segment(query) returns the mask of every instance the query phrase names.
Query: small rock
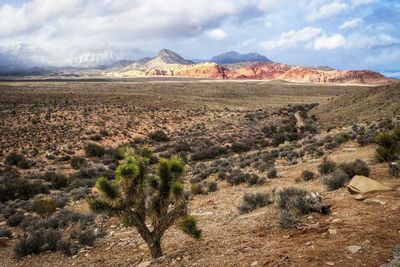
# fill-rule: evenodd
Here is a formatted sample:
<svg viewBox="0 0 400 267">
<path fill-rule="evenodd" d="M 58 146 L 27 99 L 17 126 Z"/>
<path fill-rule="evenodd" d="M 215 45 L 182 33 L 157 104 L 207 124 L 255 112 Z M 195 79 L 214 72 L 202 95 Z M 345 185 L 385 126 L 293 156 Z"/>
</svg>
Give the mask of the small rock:
<svg viewBox="0 0 400 267">
<path fill-rule="evenodd" d="M 310 241 L 308 242 L 305 243 L 306 246 L 310 246 L 312 244 Z"/>
<path fill-rule="evenodd" d="M 334 224 L 342 224 L 343 222 L 343 220 L 341 219 L 333 219 L 332 222 Z"/>
<path fill-rule="evenodd" d="M 353 197 L 356 201 L 357 200 L 361 201 L 365 199 L 365 197 L 363 195 L 359 194 L 358 194 Z"/>
<path fill-rule="evenodd" d="M 148 267 L 151 263 L 151 261 L 145 261 L 140 263 L 136 266 L 141 267 Z"/>
<path fill-rule="evenodd" d="M 354 253 L 358 252 L 361 248 L 360 246 L 354 245 L 350 245 L 352 246 L 348 246 L 346 249 L 350 252 L 354 254 Z"/>
<path fill-rule="evenodd" d="M 328 230 L 329 234 L 333 235 L 337 234 L 337 229 L 333 228 L 329 228 Z"/>
<path fill-rule="evenodd" d="M 334 266 L 336 264 L 333 262 L 327 262 L 325 263 L 329 266 Z"/>
<path fill-rule="evenodd" d="M 372 204 L 374 205 L 379 204 L 377 205 L 382 205 L 386 204 L 386 202 L 376 199 L 368 199 L 364 200 L 364 203 L 368 204 Z"/>
<path fill-rule="evenodd" d="M 252 264 L 251 262 L 251 266 L 258 266 L 258 262 L 256 261 L 255 260 Z"/>
</svg>

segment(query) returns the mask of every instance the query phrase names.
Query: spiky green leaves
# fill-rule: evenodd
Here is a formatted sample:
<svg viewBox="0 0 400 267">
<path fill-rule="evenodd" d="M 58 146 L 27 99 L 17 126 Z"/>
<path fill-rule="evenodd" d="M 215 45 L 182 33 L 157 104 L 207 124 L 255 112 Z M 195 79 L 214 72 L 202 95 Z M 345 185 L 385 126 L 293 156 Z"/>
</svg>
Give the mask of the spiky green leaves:
<svg viewBox="0 0 400 267">
<path fill-rule="evenodd" d="M 177 199 L 179 199 L 183 194 L 184 188 L 182 183 L 178 181 L 174 184 L 173 185 L 171 189 L 171 192 L 173 196 Z"/>
<path fill-rule="evenodd" d="M 136 162 L 135 161 L 131 161 L 129 157 L 128 160 L 124 163 L 118 166 L 116 170 L 116 175 L 117 179 L 127 179 L 132 180 L 139 175 L 140 171 L 138 166 Z"/>
<path fill-rule="evenodd" d="M 106 212 L 112 212 L 113 210 L 113 208 L 109 202 L 103 199 L 97 198 L 89 200 L 89 205 L 92 211 L 99 213 Z"/>
<path fill-rule="evenodd" d="M 196 239 L 200 239 L 201 237 L 201 231 L 198 227 L 196 218 L 193 216 L 186 216 L 182 221 L 180 226 L 182 231 L 186 234 Z"/>
<path fill-rule="evenodd" d="M 384 131 L 379 133 L 375 138 L 375 143 L 379 145 L 379 146 L 376 150 L 374 156 L 374 160 L 377 162 L 381 162 L 392 161 L 397 160 L 400 156 L 400 129 L 396 129 L 394 130 Z"/>
<path fill-rule="evenodd" d="M 172 157 L 169 159 L 160 159 L 159 163 L 158 164 L 158 174 L 160 178 L 164 183 L 168 183 L 173 182 L 181 177 L 184 171 L 184 164 L 181 159 L 180 157 Z"/>
<path fill-rule="evenodd" d="M 117 187 L 110 181 L 106 178 L 104 177 L 100 177 L 96 182 L 96 188 L 104 194 L 108 199 L 113 200 L 117 198 L 119 194 Z"/>
</svg>

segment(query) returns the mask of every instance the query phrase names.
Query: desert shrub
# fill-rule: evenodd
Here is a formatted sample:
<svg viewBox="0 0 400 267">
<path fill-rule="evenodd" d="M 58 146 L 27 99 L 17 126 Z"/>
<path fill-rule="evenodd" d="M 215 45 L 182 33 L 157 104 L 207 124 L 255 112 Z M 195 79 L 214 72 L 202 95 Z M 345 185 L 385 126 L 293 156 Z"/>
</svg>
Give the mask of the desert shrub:
<svg viewBox="0 0 400 267">
<path fill-rule="evenodd" d="M 70 198 L 66 195 L 64 195 L 58 194 L 53 197 L 57 208 L 62 208 L 66 206 L 69 202 Z"/>
<path fill-rule="evenodd" d="M 396 129 L 397 130 L 390 130 L 381 132 L 377 134 L 375 138 L 375 142 L 378 146 L 376 149 L 374 156 L 374 160 L 377 162 L 388 162 L 397 160 L 400 156 L 400 130 Z"/>
<path fill-rule="evenodd" d="M 324 148 L 327 150 L 331 150 L 335 148 L 340 144 L 334 141 L 331 142 L 327 143 L 324 145 Z"/>
<path fill-rule="evenodd" d="M 20 237 L 17 242 L 14 248 L 14 254 L 16 258 L 21 258 L 25 256 L 33 254 L 38 254 L 47 251 L 54 251 L 61 250 L 65 253 L 67 251 L 65 247 L 66 243 L 62 244 L 62 234 L 59 230 L 48 229 L 46 230 L 42 229 L 28 234 L 26 233 Z"/>
<path fill-rule="evenodd" d="M 13 235 L 11 230 L 6 228 L 0 228 L 0 238 L 4 237 L 7 238 L 12 239 Z"/>
<path fill-rule="evenodd" d="M 327 159 L 328 158 L 324 158 L 323 162 L 322 162 L 317 166 L 318 170 L 321 175 L 325 175 L 333 172 L 336 168 L 336 163 L 332 161 Z"/>
<path fill-rule="evenodd" d="M 280 191 L 279 191 L 276 199 L 276 203 L 278 207 L 284 209 L 284 208 L 288 208 L 288 203 L 292 198 L 305 197 L 307 196 L 308 192 L 307 190 L 301 188 L 291 187 L 286 187 L 288 188 L 284 188 Z"/>
<path fill-rule="evenodd" d="M 79 187 L 74 189 L 73 189 L 69 192 L 72 198 L 72 200 L 77 201 L 77 200 L 85 198 L 90 192 L 90 189 L 86 187 Z"/>
<path fill-rule="evenodd" d="M 392 162 L 388 164 L 388 171 L 390 176 L 393 177 L 399 178 L 400 176 L 400 161 L 396 162 Z"/>
<path fill-rule="evenodd" d="M 218 183 L 214 181 L 207 183 L 207 191 L 210 192 L 215 192 L 218 188 Z"/>
<path fill-rule="evenodd" d="M 242 202 L 238 208 L 241 214 L 242 213 L 247 213 L 252 211 L 258 208 L 263 207 L 267 205 L 272 203 L 270 195 L 266 193 L 256 192 L 258 193 L 245 193 L 243 197 Z"/>
<path fill-rule="evenodd" d="M 225 181 L 231 185 L 238 185 L 245 182 L 247 177 L 246 177 L 247 175 L 240 170 L 239 169 L 235 169 L 226 177 Z"/>
<path fill-rule="evenodd" d="M 299 221 L 296 215 L 291 212 L 287 210 L 283 210 L 279 215 L 278 222 L 281 228 L 286 228 L 284 229 L 290 228 L 294 228 L 298 225 Z"/>
<path fill-rule="evenodd" d="M 270 178 L 277 178 L 277 170 L 274 168 L 272 168 L 268 170 L 267 173 L 267 177 Z"/>
<path fill-rule="evenodd" d="M 102 176 L 106 177 L 109 179 L 114 179 L 116 174 L 112 171 L 107 169 L 105 165 L 101 164 L 92 164 L 90 165 L 86 165 L 82 167 L 79 171 L 72 175 L 72 179 L 91 179 L 98 178 Z"/>
<path fill-rule="evenodd" d="M 376 131 L 374 130 L 369 130 L 368 132 L 361 134 L 356 138 L 357 143 L 361 146 L 365 146 L 374 143 L 374 138 L 376 134 Z"/>
<path fill-rule="evenodd" d="M 198 228 L 197 221 L 193 216 L 188 216 L 182 220 L 180 227 L 182 231 L 186 234 L 195 238 L 196 239 L 200 239 L 201 237 L 201 230 Z"/>
<path fill-rule="evenodd" d="M 304 215 L 313 212 L 317 212 L 323 214 L 328 214 L 330 211 L 330 205 L 322 205 L 319 195 L 314 193 L 310 193 L 304 189 L 292 187 L 284 188 L 281 191 L 280 190 L 276 199 L 276 205 L 280 208 L 284 209 L 290 212 L 295 215 Z"/>
<path fill-rule="evenodd" d="M 201 183 L 195 183 L 193 184 L 192 184 L 190 188 L 190 192 L 194 195 L 203 195 L 207 194 L 207 191 Z"/>
<path fill-rule="evenodd" d="M 279 145 L 284 143 L 287 139 L 285 134 L 281 133 L 275 133 L 272 137 L 271 145 L 277 147 L 275 146 L 279 146 Z"/>
<path fill-rule="evenodd" d="M 200 147 L 195 149 L 195 152 L 192 153 L 191 159 L 194 161 L 198 161 L 202 160 L 213 159 L 223 154 L 227 153 L 227 149 L 224 147 L 217 146 L 213 145 L 205 147 Z"/>
<path fill-rule="evenodd" d="M 72 168 L 77 170 L 79 169 L 86 164 L 87 161 L 84 158 L 76 156 L 73 156 L 71 159 L 71 163 L 70 163 Z"/>
<path fill-rule="evenodd" d="M 104 137 L 107 137 L 112 135 L 105 129 L 101 129 L 99 132 L 100 135 Z"/>
<path fill-rule="evenodd" d="M 149 138 L 155 141 L 160 142 L 165 142 L 169 140 L 168 136 L 164 131 L 160 130 L 157 130 L 155 131 L 151 133 L 150 132 Z"/>
<path fill-rule="evenodd" d="M 89 136 L 89 139 L 93 141 L 101 141 L 102 139 L 102 135 L 98 134 L 94 134 L 94 135 Z"/>
<path fill-rule="evenodd" d="M 57 208 L 57 206 L 55 202 L 51 197 L 45 196 L 38 196 L 33 200 L 32 207 L 32 211 L 33 211 L 39 215 L 43 216 L 48 215 L 49 215 L 55 212 Z"/>
<path fill-rule="evenodd" d="M 11 179 L 6 178 L 1 182 L 0 191 L 0 201 L 3 202 L 10 200 L 20 199 L 25 200 L 30 198 L 38 194 L 48 194 L 49 192 L 48 187 L 42 183 L 22 178 L 9 178 Z"/>
<path fill-rule="evenodd" d="M 106 151 L 103 147 L 97 144 L 93 143 L 90 143 L 86 144 L 84 149 L 87 156 L 90 157 L 99 157 L 99 158 L 105 155 Z"/>
<path fill-rule="evenodd" d="M 223 171 L 219 171 L 217 176 L 219 180 L 225 180 L 227 176 L 227 173 Z"/>
<path fill-rule="evenodd" d="M 14 166 L 21 162 L 21 161 L 25 160 L 25 157 L 21 154 L 19 154 L 15 152 L 12 152 L 5 157 L 5 162 L 7 165 Z"/>
<path fill-rule="evenodd" d="M 346 172 L 350 179 L 356 175 L 369 176 L 370 170 L 366 163 L 363 161 L 359 159 L 356 160 L 348 163 L 341 163 L 336 167 Z"/>
<path fill-rule="evenodd" d="M 265 183 L 266 181 L 266 179 L 257 175 L 253 173 L 246 175 L 245 180 L 246 178 L 246 183 L 251 186 L 257 185 L 261 185 Z"/>
<path fill-rule="evenodd" d="M 82 225 L 88 225 L 93 224 L 94 220 L 93 214 L 80 213 L 69 211 L 64 209 L 55 213 L 51 216 L 47 218 L 41 218 L 29 216 L 29 215 L 25 217 L 24 221 L 20 225 L 21 227 L 30 231 L 34 231 L 39 230 L 43 228 L 50 229 L 57 229 L 64 228 L 68 226 L 72 223 L 78 223 L 78 222 Z"/>
<path fill-rule="evenodd" d="M 31 167 L 32 163 L 32 162 L 26 159 L 22 159 L 22 160 L 18 162 L 17 167 L 21 168 L 22 169 L 29 169 Z"/>
<path fill-rule="evenodd" d="M 9 217 L 6 222 L 8 226 L 12 227 L 16 227 L 16 226 L 20 225 L 20 223 L 24 220 L 25 216 L 23 212 L 17 212 Z"/>
<path fill-rule="evenodd" d="M 80 244 L 86 246 L 93 246 L 97 236 L 92 229 L 83 229 L 85 230 L 80 230 L 72 232 L 71 234 L 71 238 L 76 239 L 79 243 Z"/>
<path fill-rule="evenodd" d="M 301 175 L 301 179 L 305 181 L 307 181 L 315 179 L 315 173 L 309 170 L 304 170 Z"/>
<path fill-rule="evenodd" d="M 94 179 L 96 178 L 84 179 L 78 179 L 74 177 L 74 179 L 70 181 L 68 186 L 67 189 L 69 191 L 71 191 L 78 188 L 92 188 L 94 185 L 96 180 Z"/>
<path fill-rule="evenodd" d="M 64 254 L 68 256 L 70 256 L 74 253 L 72 248 L 72 244 L 69 240 L 61 239 L 62 240 L 58 240 L 56 249 Z"/>
<path fill-rule="evenodd" d="M 345 132 L 340 132 L 342 133 L 336 134 L 334 138 L 337 143 L 340 144 L 347 142 L 350 138 L 350 137 L 349 133 Z"/>
<path fill-rule="evenodd" d="M 68 184 L 68 179 L 65 175 L 61 173 L 51 172 L 47 172 L 42 176 L 44 177 L 42 178 L 51 183 L 51 187 L 54 189 L 58 189 L 66 187 Z"/>
<path fill-rule="evenodd" d="M 333 191 L 339 189 L 339 188 L 344 186 L 348 181 L 349 179 L 349 175 L 344 171 L 340 169 L 336 169 L 335 171 L 329 174 L 324 176 L 322 179 L 322 181 L 325 186 L 329 191 Z"/>
<path fill-rule="evenodd" d="M 241 142 L 234 142 L 231 146 L 231 150 L 236 153 L 240 153 L 249 151 L 251 148 L 248 144 Z"/>
<path fill-rule="evenodd" d="M 177 142 L 174 146 L 175 151 L 178 152 L 187 152 L 191 151 L 191 148 L 189 143 L 184 141 L 181 141 Z"/>
</svg>

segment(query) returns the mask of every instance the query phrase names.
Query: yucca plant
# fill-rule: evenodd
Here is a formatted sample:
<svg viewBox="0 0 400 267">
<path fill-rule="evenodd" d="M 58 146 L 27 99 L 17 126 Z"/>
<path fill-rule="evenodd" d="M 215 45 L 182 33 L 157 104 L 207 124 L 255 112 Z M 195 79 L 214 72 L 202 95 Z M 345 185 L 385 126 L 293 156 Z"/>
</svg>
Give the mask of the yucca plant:
<svg viewBox="0 0 400 267">
<path fill-rule="evenodd" d="M 378 133 L 376 137 L 375 138 L 375 142 L 378 146 L 375 152 L 374 156 L 374 160 L 377 162 L 387 162 L 397 160 L 400 154 L 400 129 L 395 129 L 393 130 L 389 130 Z"/>
<path fill-rule="evenodd" d="M 184 165 L 179 157 L 172 157 L 168 159 L 160 159 L 156 167 L 156 175 L 149 175 L 149 159 L 151 155 L 147 149 L 145 153 L 140 152 L 134 153 L 129 149 L 125 154 L 124 162 L 117 167 L 116 172 L 116 179 L 111 181 L 103 177 L 99 178 L 96 183 L 96 187 L 102 194 L 94 198 L 89 201 L 90 206 L 93 211 L 105 213 L 118 216 L 126 224 L 130 226 L 134 226 L 147 244 L 153 258 L 157 258 L 163 255 L 161 247 L 161 239 L 166 230 L 172 226 L 176 221 L 181 220 L 181 229 L 186 233 L 197 239 L 201 238 L 201 231 L 197 227 L 197 223 L 193 217 L 188 215 L 188 209 L 187 202 L 183 193 L 183 183 Z M 146 222 L 152 224 L 149 228 Z"/>
</svg>

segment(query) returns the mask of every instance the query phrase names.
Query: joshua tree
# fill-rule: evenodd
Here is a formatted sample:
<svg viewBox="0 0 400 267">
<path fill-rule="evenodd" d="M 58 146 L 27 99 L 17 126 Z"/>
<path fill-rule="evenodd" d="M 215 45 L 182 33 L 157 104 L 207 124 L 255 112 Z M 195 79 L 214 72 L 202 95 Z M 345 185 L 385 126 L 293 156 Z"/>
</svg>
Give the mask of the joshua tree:
<svg viewBox="0 0 400 267">
<path fill-rule="evenodd" d="M 197 227 L 197 222 L 192 216 L 188 216 L 188 211 L 187 202 L 183 194 L 183 187 L 182 178 L 184 171 L 184 165 L 179 157 L 172 157 L 169 159 L 160 159 L 156 167 L 156 174 L 152 176 L 149 172 L 151 166 L 148 161 L 152 153 L 148 150 L 142 150 L 139 154 L 127 153 L 123 163 L 118 166 L 116 170 L 116 179 L 112 181 L 104 177 L 99 178 L 96 183 L 96 188 L 101 192 L 101 196 L 96 197 L 89 201 L 92 210 L 96 212 L 103 212 L 120 217 L 123 222 L 128 225 L 134 226 L 147 244 L 153 258 L 157 258 L 163 255 L 161 247 L 161 239 L 166 230 L 170 227 L 179 219 L 181 223 L 181 228 L 183 232 L 197 239 L 201 238 L 201 231 Z M 146 226 L 146 220 L 151 223 L 151 227 Z"/>
</svg>

